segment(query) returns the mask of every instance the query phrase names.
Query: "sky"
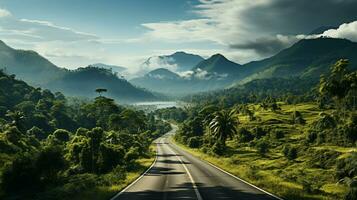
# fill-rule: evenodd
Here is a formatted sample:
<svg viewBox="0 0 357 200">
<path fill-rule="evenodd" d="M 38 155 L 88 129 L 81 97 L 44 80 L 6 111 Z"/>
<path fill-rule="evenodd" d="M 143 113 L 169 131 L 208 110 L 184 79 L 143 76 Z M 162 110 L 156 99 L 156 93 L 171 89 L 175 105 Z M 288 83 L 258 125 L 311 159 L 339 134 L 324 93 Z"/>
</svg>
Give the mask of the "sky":
<svg viewBox="0 0 357 200">
<path fill-rule="evenodd" d="M 0 38 L 13 48 L 35 50 L 58 66 L 73 69 L 98 62 L 128 67 L 133 74 L 141 68 L 137 67 L 150 56 L 171 54 L 177 51 L 185 51 L 207 57 L 216 53 L 220 53 L 232 60 L 241 64 L 271 56 L 301 39 L 323 36 L 349 39 L 357 42 L 357 0 L 224 0 L 25 0 L 0 0 Z M 335 27 L 318 36 L 309 34 L 315 29 L 322 26 L 330 26 Z"/>
</svg>

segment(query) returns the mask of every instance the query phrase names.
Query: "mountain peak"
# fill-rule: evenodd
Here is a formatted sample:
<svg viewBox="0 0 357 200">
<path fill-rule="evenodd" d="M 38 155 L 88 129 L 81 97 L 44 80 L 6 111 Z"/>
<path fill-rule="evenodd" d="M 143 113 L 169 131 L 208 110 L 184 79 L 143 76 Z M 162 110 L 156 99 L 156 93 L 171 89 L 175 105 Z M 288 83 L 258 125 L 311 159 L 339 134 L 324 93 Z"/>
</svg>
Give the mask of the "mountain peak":
<svg viewBox="0 0 357 200">
<path fill-rule="evenodd" d="M 165 68 L 160 68 L 153 70 L 149 72 L 146 76 L 155 78 L 164 79 L 175 79 L 179 78 L 179 75 Z"/>
<path fill-rule="evenodd" d="M 199 63 L 194 69 L 195 70 L 199 69 L 204 70 L 208 72 L 213 72 L 225 74 L 230 74 L 235 73 L 238 71 L 241 66 L 241 65 L 238 64 L 229 60 L 224 56 L 221 54 L 214 54 L 209 58 Z"/>
<path fill-rule="evenodd" d="M 225 56 L 219 53 L 213 55 L 208 59 L 221 59 L 228 60 Z"/>
</svg>

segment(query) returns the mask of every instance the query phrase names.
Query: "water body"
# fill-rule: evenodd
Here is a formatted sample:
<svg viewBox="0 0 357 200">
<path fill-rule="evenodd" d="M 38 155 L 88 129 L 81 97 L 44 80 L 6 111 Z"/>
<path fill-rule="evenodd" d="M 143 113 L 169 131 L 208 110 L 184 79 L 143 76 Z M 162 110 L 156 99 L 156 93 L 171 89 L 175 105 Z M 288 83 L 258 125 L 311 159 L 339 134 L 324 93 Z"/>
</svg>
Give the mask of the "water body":
<svg viewBox="0 0 357 200">
<path fill-rule="evenodd" d="M 156 101 L 152 102 L 138 102 L 131 105 L 141 110 L 143 110 L 147 112 L 150 112 L 159 109 L 174 107 L 184 107 L 188 105 L 187 103 L 179 101 Z"/>
</svg>

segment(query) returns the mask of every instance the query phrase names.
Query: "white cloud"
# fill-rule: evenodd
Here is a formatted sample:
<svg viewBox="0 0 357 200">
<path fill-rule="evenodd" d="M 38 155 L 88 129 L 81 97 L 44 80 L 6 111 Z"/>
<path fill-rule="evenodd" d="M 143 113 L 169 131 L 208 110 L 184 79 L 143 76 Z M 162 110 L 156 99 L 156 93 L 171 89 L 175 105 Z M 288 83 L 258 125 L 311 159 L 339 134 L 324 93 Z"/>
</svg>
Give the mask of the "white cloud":
<svg viewBox="0 0 357 200">
<path fill-rule="evenodd" d="M 12 15 L 11 12 L 5 9 L 0 8 L 0 18 L 7 17 L 11 16 Z"/>
<path fill-rule="evenodd" d="M 349 23 L 345 23 L 339 26 L 339 28 L 335 29 L 331 29 L 324 32 L 322 35 L 323 36 L 335 38 L 342 38 L 351 40 L 357 42 L 357 21 L 356 21 Z"/>
</svg>

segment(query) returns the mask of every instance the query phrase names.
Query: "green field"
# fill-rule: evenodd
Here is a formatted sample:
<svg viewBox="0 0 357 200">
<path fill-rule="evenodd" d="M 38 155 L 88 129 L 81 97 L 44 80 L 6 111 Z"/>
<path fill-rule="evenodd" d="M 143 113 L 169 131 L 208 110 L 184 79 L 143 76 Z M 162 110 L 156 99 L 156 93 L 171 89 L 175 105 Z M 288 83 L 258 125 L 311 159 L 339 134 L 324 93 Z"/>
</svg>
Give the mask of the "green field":
<svg viewBox="0 0 357 200">
<path fill-rule="evenodd" d="M 307 104 L 287 105 L 283 103 L 278 103 L 281 110 L 274 111 L 261 109 L 258 105 L 250 104 L 248 106 L 249 110 L 253 110 L 256 120 L 250 120 L 245 114 L 238 114 L 240 123 L 238 128 L 244 127 L 249 130 L 254 127 L 260 127 L 271 131 L 263 138 L 269 141 L 268 153 L 260 154 L 254 146 L 256 139 L 250 142 L 240 142 L 236 139 L 227 141 L 227 150 L 223 156 L 218 156 L 211 153 L 205 153 L 204 149 L 200 149 L 188 148 L 186 145 L 178 144 L 193 154 L 226 170 L 262 188 L 283 198 L 300 200 L 307 199 L 329 200 L 342 199 L 348 188 L 343 184 L 337 184 L 338 180 L 335 177 L 336 160 L 349 156 L 353 152 L 357 152 L 357 149 L 353 147 L 344 147 L 327 144 L 306 144 L 307 131 L 312 122 L 318 119 L 321 111 L 315 103 Z M 287 159 L 282 152 L 285 144 L 296 147 L 298 150 L 297 158 L 292 160 Z M 296 110 L 300 112 L 306 121 L 304 125 L 290 123 L 292 112 Z M 277 138 L 271 133 L 277 130 L 284 132 L 283 136 Z M 323 154 L 330 155 L 336 155 L 336 157 L 324 157 Z M 324 109 L 324 113 L 329 113 L 333 111 Z"/>
</svg>

